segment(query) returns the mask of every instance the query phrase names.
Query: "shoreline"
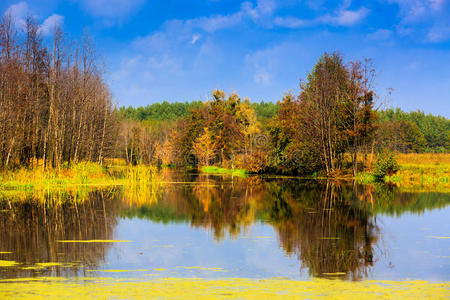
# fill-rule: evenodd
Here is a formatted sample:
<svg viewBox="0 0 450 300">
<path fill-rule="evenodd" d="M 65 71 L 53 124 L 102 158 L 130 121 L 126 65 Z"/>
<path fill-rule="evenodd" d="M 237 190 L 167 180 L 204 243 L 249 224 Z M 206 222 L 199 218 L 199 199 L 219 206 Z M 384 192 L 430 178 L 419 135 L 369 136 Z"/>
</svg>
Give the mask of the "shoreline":
<svg viewBox="0 0 450 300">
<path fill-rule="evenodd" d="M 103 166 L 89 162 L 82 162 L 59 169 L 48 169 L 44 171 L 42 167 L 28 168 L 22 168 L 11 171 L 0 171 L 0 191 L 44 189 L 57 189 L 87 187 L 91 187 L 147 185 L 154 181 L 164 184 L 157 167 L 152 165 L 127 166 L 113 159 L 110 164 Z M 349 175 L 344 175 L 332 177 L 305 175 L 253 174 L 243 169 L 230 169 L 213 166 L 199 166 L 197 170 L 203 174 L 236 176 L 240 178 L 255 176 L 272 179 L 279 178 L 311 180 L 349 181 L 364 185 L 373 185 L 384 184 L 398 187 L 401 191 L 422 192 L 441 192 L 450 193 L 450 154 L 396 154 L 399 165 L 399 170 L 391 176 L 386 176 L 383 183 L 376 181 L 370 170 L 361 171 L 356 177 Z"/>
</svg>

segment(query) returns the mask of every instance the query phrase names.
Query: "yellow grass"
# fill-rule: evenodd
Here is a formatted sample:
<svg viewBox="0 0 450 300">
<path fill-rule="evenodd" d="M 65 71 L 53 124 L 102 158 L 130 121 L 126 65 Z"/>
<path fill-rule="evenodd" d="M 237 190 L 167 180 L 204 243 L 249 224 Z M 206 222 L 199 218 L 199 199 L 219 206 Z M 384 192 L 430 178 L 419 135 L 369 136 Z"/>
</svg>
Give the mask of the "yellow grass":
<svg viewBox="0 0 450 300">
<path fill-rule="evenodd" d="M 69 198 L 79 202 L 87 198 L 88 193 L 93 189 L 106 188 L 117 186 L 123 187 L 125 201 L 131 204 L 146 204 L 155 203 L 163 185 L 162 175 L 160 174 L 155 166 L 140 165 L 136 166 L 110 166 L 106 168 L 94 163 L 83 162 L 59 170 L 51 169 L 34 168 L 28 169 L 25 168 L 14 171 L 6 171 L 0 172 L 0 199 L 9 195 L 13 194 L 16 200 L 24 200 L 29 198 L 30 194 L 35 198 L 47 203 L 60 203 Z"/>
<path fill-rule="evenodd" d="M 95 163 L 87 162 L 81 162 L 71 166 L 58 169 L 28 168 L 23 168 L 13 171 L 4 171 L 0 172 L 0 189 L 39 188 L 49 188 L 60 187 L 69 188 L 75 186 L 102 186 L 109 185 L 144 186 L 157 179 L 157 168 L 153 166 L 140 165 L 136 166 L 113 166 L 103 167 Z"/>
<path fill-rule="evenodd" d="M 396 154 L 395 158 L 399 164 L 400 170 L 394 175 L 386 178 L 386 181 L 395 184 L 401 188 L 408 190 L 450 192 L 450 154 L 442 153 L 428 153 L 424 154 Z"/>
</svg>

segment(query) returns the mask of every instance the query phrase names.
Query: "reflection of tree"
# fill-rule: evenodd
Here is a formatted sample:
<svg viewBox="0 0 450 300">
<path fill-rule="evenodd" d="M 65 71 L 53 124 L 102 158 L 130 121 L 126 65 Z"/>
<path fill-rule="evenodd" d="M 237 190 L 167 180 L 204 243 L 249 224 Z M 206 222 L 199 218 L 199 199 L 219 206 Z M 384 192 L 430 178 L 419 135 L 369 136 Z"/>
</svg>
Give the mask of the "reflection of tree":
<svg viewBox="0 0 450 300">
<path fill-rule="evenodd" d="M 165 187 L 164 195 L 156 203 L 128 208 L 120 212 L 124 216 L 145 218 L 160 222 L 179 221 L 189 222 L 194 227 L 202 227 L 213 232 L 215 238 L 219 241 L 224 239 L 227 232 L 230 237 L 235 237 L 255 220 L 255 201 L 262 193 L 261 189 L 255 188 L 254 179 L 250 178 L 233 178 L 226 176 L 219 176 L 199 174 L 186 178 L 185 175 L 174 173 L 170 179 L 166 177 L 166 181 L 177 183 Z"/>
<path fill-rule="evenodd" d="M 450 204 L 450 194 L 448 193 L 431 192 L 425 193 L 402 192 L 396 187 L 381 184 L 374 186 L 376 200 L 372 206 L 366 206 L 375 213 L 379 213 L 399 216 L 406 212 L 410 213 L 421 214 L 428 210 L 432 210 L 438 208 L 444 208 Z"/>
<path fill-rule="evenodd" d="M 44 274 L 51 273 L 55 276 L 62 276 L 86 271 L 86 267 L 90 268 L 102 261 L 110 244 L 106 243 L 59 243 L 58 240 L 105 240 L 112 239 L 114 228 L 117 222 L 118 208 L 117 195 L 116 191 L 92 191 L 86 193 L 81 200 L 78 194 L 69 192 L 48 194 L 39 199 L 28 197 L 19 201 L 13 197 L 4 197 L 0 203 L 0 208 L 2 212 L 0 216 L 0 251 L 12 251 L 12 255 L 7 258 L 23 264 L 24 268 L 38 262 L 56 262 L 69 263 L 74 262 L 73 266 L 69 267 L 56 266 L 39 270 L 17 268 L 13 270 L 8 270 L 8 276 L 34 276 L 38 270 Z"/>
<path fill-rule="evenodd" d="M 360 279 L 366 276 L 368 269 L 374 262 L 374 245 L 377 240 L 377 228 L 368 210 L 360 208 L 359 200 L 365 202 L 365 188 L 360 191 L 350 185 L 340 185 L 307 181 L 303 182 L 293 179 L 262 180 L 256 177 L 244 178 L 233 178 L 225 176 L 197 175 L 194 182 L 166 188 L 165 194 L 158 203 L 123 212 L 129 216 L 135 215 L 159 221 L 181 221 L 188 222 L 193 226 L 212 230 L 216 239 L 220 241 L 224 238 L 226 231 L 233 238 L 257 219 L 271 223 L 278 233 L 281 245 L 286 253 L 297 255 L 313 276 L 324 276 L 333 273 L 341 273 L 345 276 L 354 279 Z M 172 182 L 181 182 L 172 177 Z"/>
<path fill-rule="evenodd" d="M 279 235 L 281 245 L 288 254 L 296 254 L 308 269 L 310 274 L 316 276 L 341 276 L 357 280 L 366 277 L 368 269 L 374 263 L 374 245 L 377 240 L 377 229 L 373 219 L 366 211 L 357 208 L 352 203 L 352 196 L 353 190 L 348 190 L 346 186 L 339 186 L 329 183 L 323 184 L 295 184 L 268 184 L 268 194 L 265 200 L 270 217 L 270 221 L 276 229 Z"/>
<path fill-rule="evenodd" d="M 399 214 L 405 211 L 419 213 L 434 207 L 444 207 L 450 203 L 450 196 L 442 194 L 417 194 L 403 193 L 389 187 L 352 185 L 347 183 L 317 181 L 282 178 L 270 179 L 262 179 L 258 177 L 240 178 L 199 174 L 191 175 L 172 173 L 166 181 L 177 183 L 165 186 L 164 195 L 158 197 L 158 201 L 148 205 L 128 208 L 121 212 L 122 216 L 146 218 L 154 221 L 171 222 L 184 222 L 213 231 L 215 239 L 219 241 L 225 238 L 227 232 L 231 238 L 236 236 L 257 220 L 267 222 L 273 226 L 278 234 L 281 246 L 286 253 L 296 255 L 311 275 L 327 277 L 338 276 L 356 280 L 366 278 L 368 272 L 376 260 L 374 249 L 378 241 L 379 231 L 375 221 L 375 213 Z"/>
</svg>

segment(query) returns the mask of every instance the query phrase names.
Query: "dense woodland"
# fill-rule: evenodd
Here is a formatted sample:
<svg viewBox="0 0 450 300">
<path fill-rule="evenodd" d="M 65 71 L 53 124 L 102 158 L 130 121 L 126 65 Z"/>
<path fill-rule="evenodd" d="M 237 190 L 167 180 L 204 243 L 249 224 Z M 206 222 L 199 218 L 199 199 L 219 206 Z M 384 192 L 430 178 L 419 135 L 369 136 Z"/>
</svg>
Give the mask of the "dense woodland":
<svg viewBox="0 0 450 300">
<path fill-rule="evenodd" d="M 405 112 L 399 108 L 389 108 L 376 110 L 377 118 L 377 134 L 376 143 L 377 149 L 386 147 L 392 150 L 404 153 L 439 152 L 448 152 L 450 140 L 449 134 L 450 128 L 450 120 L 444 117 L 426 114 L 422 111 Z M 200 101 L 171 103 L 164 101 L 165 102 L 151 104 L 144 107 L 140 106 L 136 108 L 131 106 L 127 107 L 119 107 L 118 114 L 120 119 L 130 121 L 138 121 L 147 126 L 188 117 L 191 113 L 191 109 L 199 107 L 204 103 Z M 261 122 L 263 126 L 267 126 L 270 121 L 277 113 L 278 103 L 261 101 L 263 102 L 253 102 L 251 105 L 255 111 L 257 119 Z"/>
<path fill-rule="evenodd" d="M 0 162 L 3 167 L 22 165 L 30 166 L 42 160 L 44 166 L 58 167 L 63 163 L 85 160 L 102 162 L 104 157 L 113 154 L 117 122 L 108 87 L 104 82 L 101 66 L 90 39 L 87 35 L 78 41 L 68 40 L 60 28 L 55 28 L 53 36 L 45 41 L 41 35 L 39 26 L 32 17 L 28 18 L 24 27 L 16 28 L 14 20 L 6 14 L 0 21 Z"/>
<path fill-rule="evenodd" d="M 374 142 L 375 151 L 380 151 L 386 148 L 394 152 L 409 153 L 414 153 L 433 152 L 437 153 L 448 152 L 450 149 L 450 120 L 444 117 L 426 114 L 422 111 L 405 112 L 399 108 L 376 109 L 376 128 Z M 118 111 L 118 115 L 122 122 L 130 122 L 137 126 L 158 128 L 167 127 L 172 123 L 177 120 L 188 118 L 191 114 L 193 108 L 197 109 L 203 105 L 202 101 L 186 102 L 180 102 L 170 103 L 166 101 L 160 103 L 156 103 L 142 107 L 120 107 Z M 253 102 L 251 105 L 255 112 L 257 119 L 264 128 L 268 128 L 270 123 L 277 114 L 277 110 L 281 103 L 266 102 Z"/>
<path fill-rule="evenodd" d="M 213 91 L 210 100 L 179 103 L 164 102 L 136 108 L 114 107 L 108 85 L 103 80 L 103 65 L 87 33 L 80 40 L 71 40 L 57 27 L 52 37 L 42 37 L 37 23 L 29 16 L 24 27 L 17 28 L 12 18 L 5 14 L 0 23 L 0 167 L 9 169 L 22 166 L 58 167 L 80 161 L 94 161 L 102 164 L 105 158 L 124 158 L 128 164 L 148 163 L 170 165 L 217 165 L 229 168 L 243 168 L 252 172 L 265 172 L 291 174 L 305 174 L 318 173 L 333 175 L 344 171 L 355 174 L 364 167 L 362 163 L 367 155 L 388 149 L 401 152 L 448 152 L 450 147 L 450 120 L 443 117 L 427 115 L 420 111 L 407 113 L 399 109 L 378 110 L 373 106 L 377 97 L 373 90 L 375 71 L 371 60 L 345 62 L 340 53 L 324 54 L 318 61 L 305 81 L 301 82 L 299 95 L 287 94 L 277 103 L 267 102 L 253 103 L 235 93 L 226 94 L 219 90 Z"/>
</svg>

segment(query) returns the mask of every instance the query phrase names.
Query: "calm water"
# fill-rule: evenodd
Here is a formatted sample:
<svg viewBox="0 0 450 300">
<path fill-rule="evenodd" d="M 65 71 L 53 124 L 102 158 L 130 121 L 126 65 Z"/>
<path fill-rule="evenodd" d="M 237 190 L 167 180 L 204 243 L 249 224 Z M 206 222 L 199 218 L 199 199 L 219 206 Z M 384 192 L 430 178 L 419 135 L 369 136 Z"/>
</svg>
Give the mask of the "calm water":
<svg viewBox="0 0 450 300">
<path fill-rule="evenodd" d="M 366 187 L 345 183 L 315 182 L 289 178 L 242 178 L 174 172 L 164 174 L 166 183 L 161 191 L 129 191 L 118 188 L 98 190 L 71 191 L 38 195 L 3 193 L 0 197 L 0 262 L 0 278 L 47 276 L 84 277 L 98 276 L 135 278 L 184 277 L 216 278 L 231 277 L 259 278 L 284 277 L 301 280 L 315 277 L 336 277 L 348 280 L 381 279 L 422 279 L 434 281 L 450 281 L 450 194 L 428 193 L 418 194 L 402 193 L 395 189 L 382 186 Z M 108 240 L 109 242 L 72 243 L 62 242 L 69 240 Z"/>
</svg>

